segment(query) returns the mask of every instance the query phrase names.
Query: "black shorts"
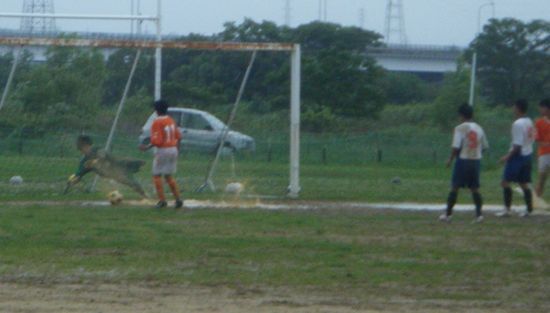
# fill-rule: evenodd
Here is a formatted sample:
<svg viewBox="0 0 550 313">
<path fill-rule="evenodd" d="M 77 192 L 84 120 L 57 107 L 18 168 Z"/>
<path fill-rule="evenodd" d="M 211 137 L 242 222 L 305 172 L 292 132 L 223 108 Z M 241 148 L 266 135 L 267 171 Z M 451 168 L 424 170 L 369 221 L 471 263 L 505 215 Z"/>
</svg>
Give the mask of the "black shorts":
<svg viewBox="0 0 550 313">
<path fill-rule="evenodd" d="M 531 177 L 532 167 L 532 156 L 530 155 L 525 156 L 519 155 L 515 155 L 511 158 L 510 158 L 506 164 L 503 175 L 503 180 L 510 182 L 521 183 L 519 184 L 528 183 L 532 181 Z"/>
<path fill-rule="evenodd" d="M 452 178 L 452 188 L 474 188 L 476 189 L 480 187 L 480 172 L 481 164 L 480 160 L 470 160 L 462 159 L 458 158 L 455 163 Z"/>
</svg>

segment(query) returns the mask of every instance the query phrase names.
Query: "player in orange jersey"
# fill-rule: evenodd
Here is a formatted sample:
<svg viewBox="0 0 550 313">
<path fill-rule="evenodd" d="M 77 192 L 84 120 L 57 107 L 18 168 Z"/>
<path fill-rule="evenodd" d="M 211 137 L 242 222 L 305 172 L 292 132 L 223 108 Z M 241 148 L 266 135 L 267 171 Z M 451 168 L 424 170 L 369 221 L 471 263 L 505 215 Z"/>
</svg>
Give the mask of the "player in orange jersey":
<svg viewBox="0 0 550 313">
<path fill-rule="evenodd" d="M 171 117 L 167 115 L 168 107 L 168 103 L 162 99 L 153 103 L 158 116 L 154 121 L 151 127 L 151 143 L 148 145 L 140 145 L 142 152 L 154 147 L 155 151 L 153 165 L 153 178 L 159 201 L 155 208 L 163 208 L 167 206 L 166 198 L 164 192 L 162 179 L 163 175 L 175 198 L 175 209 L 183 208 L 183 202 L 176 182 L 173 176 L 176 173 L 181 135 L 177 125 Z"/>
<path fill-rule="evenodd" d="M 537 196 L 540 197 L 543 195 L 544 187 L 545 183 L 550 172 L 550 99 L 544 99 L 539 104 L 539 109 L 541 116 L 536 122 L 535 126 L 536 130 L 536 140 L 538 144 L 538 171 L 539 175 L 535 191 Z"/>
</svg>

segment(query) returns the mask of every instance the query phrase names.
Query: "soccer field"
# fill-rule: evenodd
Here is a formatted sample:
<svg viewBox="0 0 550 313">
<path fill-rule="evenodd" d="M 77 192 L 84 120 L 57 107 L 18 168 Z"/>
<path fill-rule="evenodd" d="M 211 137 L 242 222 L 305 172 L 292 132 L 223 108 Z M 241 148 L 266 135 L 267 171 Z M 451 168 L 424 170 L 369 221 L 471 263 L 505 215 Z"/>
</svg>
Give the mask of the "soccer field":
<svg viewBox="0 0 550 313">
<path fill-rule="evenodd" d="M 350 201 L 440 203 L 445 201 L 450 183 L 451 171 L 439 163 L 432 166 L 408 166 L 404 164 L 371 164 L 366 165 L 354 164 L 304 164 L 301 168 L 301 179 L 302 191 L 299 199 L 311 201 Z M 7 201 L 17 200 L 21 201 L 52 200 L 58 201 L 75 200 L 91 200 L 104 199 L 107 192 L 119 188 L 126 197 L 135 198 L 137 195 L 120 184 L 113 184 L 106 180 L 101 180 L 97 192 L 89 193 L 85 191 L 93 179 L 93 175 L 88 175 L 82 184 L 78 185 L 75 191 L 67 195 L 62 194 L 68 176 L 75 170 L 78 158 L 52 158 L 0 156 L 0 169 L 9 176 L 20 175 L 26 180 L 22 186 L 12 186 L 6 181 L 0 182 L 0 200 Z M 236 163 L 236 178 L 231 173 L 231 162 L 225 159 L 219 166 L 215 180 L 216 185 L 223 191 L 224 186 L 233 179 L 246 185 L 245 195 L 253 197 L 270 197 L 285 198 L 288 184 L 288 165 L 280 163 L 267 164 L 256 160 L 246 160 Z M 224 193 L 212 193 L 198 194 L 193 191 L 204 182 L 206 164 L 202 159 L 184 157 L 179 164 L 177 177 L 186 197 L 206 199 L 223 199 Z M 494 166 L 489 167 L 482 172 L 482 191 L 486 203 L 497 204 L 502 202 L 500 182 L 502 168 Z M 137 177 L 151 194 L 154 194 L 148 164 Z M 471 203 L 469 192 L 463 190 L 459 203 Z M 517 204 L 521 204 L 521 197 L 516 196 Z M 393 182 L 397 177 L 398 183 Z"/>
<path fill-rule="evenodd" d="M 459 214 L 452 224 L 437 223 L 437 214 L 381 210 L 356 210 L 344 209 L 301 211 L 218 210 L 210 209 L 176 212 L 172 210 L 158 211 L 132 206 L 104 207 L 4 205 L 0 210 L 0 279 L 3 286 L 0 295 L 0 312 L 9 312 L 318 312 L 548 312 L 550 285 L 550 240 L 547 235 L 548 216 L 535 216 L 530 219 L 498 219 L 489 217 L 483 225 L 471 225 L 471 215 Z"/>
</svg>

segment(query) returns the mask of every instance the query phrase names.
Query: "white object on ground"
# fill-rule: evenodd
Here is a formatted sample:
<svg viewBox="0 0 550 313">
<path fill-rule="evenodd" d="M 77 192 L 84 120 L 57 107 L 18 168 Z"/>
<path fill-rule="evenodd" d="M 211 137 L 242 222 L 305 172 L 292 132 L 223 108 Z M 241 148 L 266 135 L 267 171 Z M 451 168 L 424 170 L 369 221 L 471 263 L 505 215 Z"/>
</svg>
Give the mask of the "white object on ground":
<svg viewBox="0 0 550 313">
<path fill-rule="evenodd" d="M 244 185 L 241 183 L 237 182 L 234 182 L 227 184 L 225 190 L 226 193 L 238 195 L 243 191 L 244 191 Z"/>
<path fill-rule="evenodd" d="M 12 185 L 20 185 L 24 183 L 22 182 L 24 182 L 22 177 L 20 176 L 14 176 L 10 178 L 9 183 Z"/>
<path fill-rule="evenodd" d="M 117 205 L 121 203 L 123 200 L 123 196 L 118 190 L 114 190 L 108 194 L 108 198 L 109 202 L 113 205 Z"/>
</svg>

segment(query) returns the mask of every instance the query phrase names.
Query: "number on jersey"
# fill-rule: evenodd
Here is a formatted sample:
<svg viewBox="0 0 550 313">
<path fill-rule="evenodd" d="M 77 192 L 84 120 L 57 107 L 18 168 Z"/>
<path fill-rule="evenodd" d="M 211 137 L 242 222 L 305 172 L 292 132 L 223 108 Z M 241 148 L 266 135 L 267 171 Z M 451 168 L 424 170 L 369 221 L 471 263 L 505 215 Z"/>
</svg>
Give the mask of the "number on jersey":
<svg viewBox="0 0 550 313">
<path fill-rule="evenodd" d="M 172 142 L 176 140 L 176 134 L 175 136 L 176 129 L 174 124 L 165 126 L 164 130 L 165 134 L 165 138 L 166 138 L 165 142 Z"/>
<path fill-rule="evenodd" d="M 469 131 L 467 136 L 468 138 L 468 148 L 471 149 L 477 149 L 477 148 L 479 144 L 479 140 L 477 132 L 473 131 Z"/>
</svg>

